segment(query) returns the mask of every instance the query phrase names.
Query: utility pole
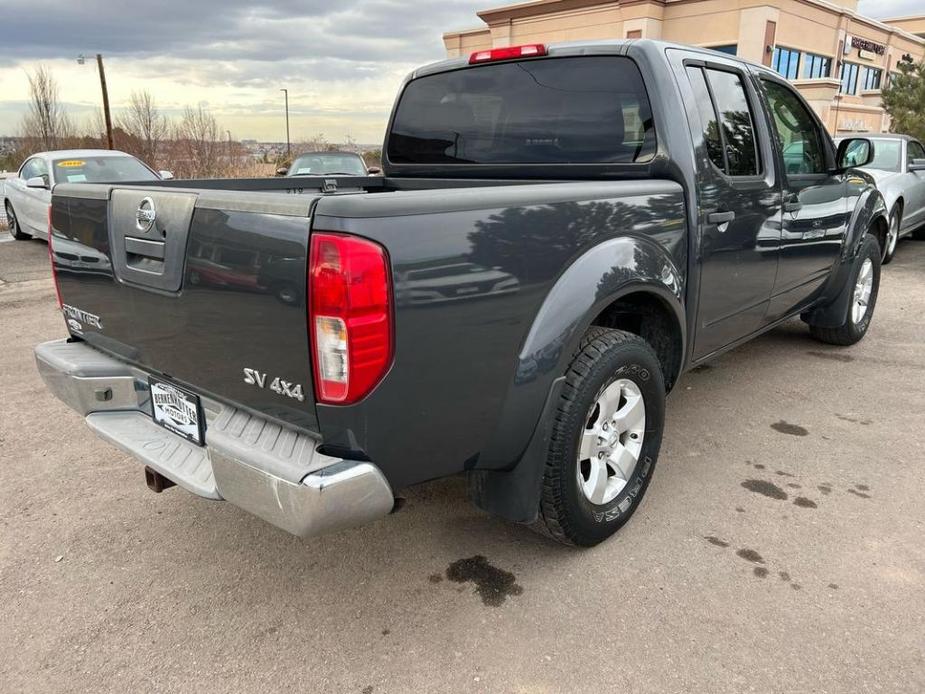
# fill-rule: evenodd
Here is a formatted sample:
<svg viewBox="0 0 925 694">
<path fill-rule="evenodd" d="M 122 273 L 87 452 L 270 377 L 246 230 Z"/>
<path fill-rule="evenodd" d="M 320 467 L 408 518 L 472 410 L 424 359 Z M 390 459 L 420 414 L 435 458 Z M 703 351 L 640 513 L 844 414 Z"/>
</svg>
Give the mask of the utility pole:
<svg viewBox="0 0 925 694">
<path fill-rule="evenodd" d="M 110 108 L 108 92 L 102 55 L 96 53 L 96 59 L 98 67 L 101 85 L 103 103 L 104 117 L 107 134 L 108 149 L 113 150 L 114 146 Z M 80 66 L 85 64 L 85 56 L 82 54 L 77 57 L 77 61 Z"/>
<path fill-rule="evenodd" d="M 96 56 L 100 77 L 103 101 L 104 115 L 107 133 L 108 149 L 113 150 L 114 148 L 112 126 L 109 100 L 102 55 L 98 53 Z"/>
<path fill-rule="evenodd" d="M 291 149 L 290 136 L 289 119 L 288 96 L 288 89 L 283 88 L 279 90 L 284 92 L 285 98 L 285 108 L 286 130 L 287 154 L 287 159 L 291 159 Z"/>
</svg>

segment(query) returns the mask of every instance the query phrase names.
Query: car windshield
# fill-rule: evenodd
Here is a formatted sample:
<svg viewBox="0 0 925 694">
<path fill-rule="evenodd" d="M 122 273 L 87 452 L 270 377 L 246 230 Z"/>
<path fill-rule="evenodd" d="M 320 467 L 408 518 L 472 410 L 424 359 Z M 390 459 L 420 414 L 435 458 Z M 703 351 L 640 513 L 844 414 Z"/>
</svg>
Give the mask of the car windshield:
<svg viewBox="0 0 925 694">
<path fill-rule="evenodd" d="M 409 83 L 402 94 L 389 138 L 388 157 L 395 164 L 500 164 L 631 163 L 651 160 L 655 152 L 655 134 L 650 106 L 640 72 L 632 60 L 617 55 L 533 60 L 482 65 L 422 77 Z"/>
<path fill-rule="evenodd" d="M 901 141 L 896 139 L 873 139 L 874 149 L 874 158 L 865 168 L 881 169 L 887 171 L 896 172 L 900 171 Z"/>
<path fill-rule="evenodd" d="M 54 179 L 56 183 L 79 183 L 84 182 L 97 183 L 158 180 L 158 176 L 138 160 L 130 156 L 90 156 L 55 160 L 53 163 Z"/>
<path fill-rule="evenodd" d="M 288 176 L 313 175 L 329 175 L 336 174 L 366 176 L 367 172 L 364 162 L 358 155 L 339 153 L 320 153 L 316 154 L 305 154 L 298 157 L 293 163 L 289 170 Z"/>
</svg>

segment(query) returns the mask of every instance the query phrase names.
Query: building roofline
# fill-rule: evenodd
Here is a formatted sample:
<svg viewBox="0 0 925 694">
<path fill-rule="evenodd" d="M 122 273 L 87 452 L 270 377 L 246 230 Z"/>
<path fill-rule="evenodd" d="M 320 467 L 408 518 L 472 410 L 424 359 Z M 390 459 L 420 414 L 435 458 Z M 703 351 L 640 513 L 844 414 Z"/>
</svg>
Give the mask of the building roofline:
<svg viewBox="0 0 925 694">
<path fill-rule="evenodd" d="M 490 28 L 486 25 L 478 27 L 473 27 L 464 29 L 452 30 L 444 32 L 442 36 L 444 39 L 457 36 L 462 36 L 490 32 Z"/>
<path fill-rule="evenodd" d="M 613 0 L 529 0 L 531 1 L 499 6 L 476 12 L 488 27 L 493 22 L 517 19 L 543 13 L 546 7 L 551 12 L 560 12 L 607 4 L 613 4 Z M 925 38 L 917 35 L 899 27 L 891 25 L 885 20 L 880 20 L 868 17 L 845 7 L 825 0 L 796 0 L 799 2 L 827 10 L 886 32 L 898 35 L 915 43 L 925 45 Z M 678 0 L 620 0 L 618 4 L 623 5 L 639 4 L 641 2 L 664 6 L 672 4 Z M 478 33 L 477 28 L 463 31 L 446 32 L 443 36 L 451 36 Z M 894 19 L 910 19 L 925 18 L 925 15 L 912 15 Z M 699 0 L 681 0 L 689 2 Z"/>
</svg>

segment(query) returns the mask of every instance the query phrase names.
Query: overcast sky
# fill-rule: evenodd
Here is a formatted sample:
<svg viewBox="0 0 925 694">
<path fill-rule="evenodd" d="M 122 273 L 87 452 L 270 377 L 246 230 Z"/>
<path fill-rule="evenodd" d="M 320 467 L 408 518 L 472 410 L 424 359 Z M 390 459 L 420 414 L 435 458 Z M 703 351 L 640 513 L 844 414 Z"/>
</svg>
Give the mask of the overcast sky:
<svg viewBox="0 0 925 694">
<path fill-rule="evenodd" d="M 99 83 L 92 56 L 99 51 L 104 55 L 112 105 L 117 112 L 133 90 L 148 89 L 166 112 L 177 113 L 187 104 L 204 103 L 236 139 L 285 140 L 280 87 L 288 87 L 293 141 L 323 133 L 330 141 L 341 142 L 347 135 L 362 143 L 380 142 L 397 85 L 412 67 L 445 57 L 441 36 L 444 31 L 480 25 L 475 10 L 507 3 L 484 0 L 281 0 L 270 2 L 231 0 L 0 0 L 0 135 L 16 134 L 28 96 L 26 72 L 41 63 L 50 68 L 59 82 L 61 99 L 79 122 L 99 107 Z M 922 12 L 922 0 L 861 0 L 862 10 L 876 18 Z M 82 67 L 74 59 L 82 52 L 90 58 Z"/>
</svg>

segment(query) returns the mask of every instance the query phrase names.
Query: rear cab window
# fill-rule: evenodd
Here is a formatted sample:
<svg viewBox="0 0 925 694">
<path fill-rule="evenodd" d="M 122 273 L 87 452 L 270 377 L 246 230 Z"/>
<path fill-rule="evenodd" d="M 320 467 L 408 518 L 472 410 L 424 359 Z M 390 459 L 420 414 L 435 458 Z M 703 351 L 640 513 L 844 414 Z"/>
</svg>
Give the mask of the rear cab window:
<svg viewBox="0 0 925 694">
<path fill-rule="evenodd" d="M 623 164 L 647 162 L 654 157 L 656 141 L 650 104 L 638 69 L 633 61 L 623 56 L 586 56 L 541 59 L 483 65 L 420 77 L 407 85 L 401 97 L 390 131 L 387 153 L 392 164 Z"/>
</svg>

